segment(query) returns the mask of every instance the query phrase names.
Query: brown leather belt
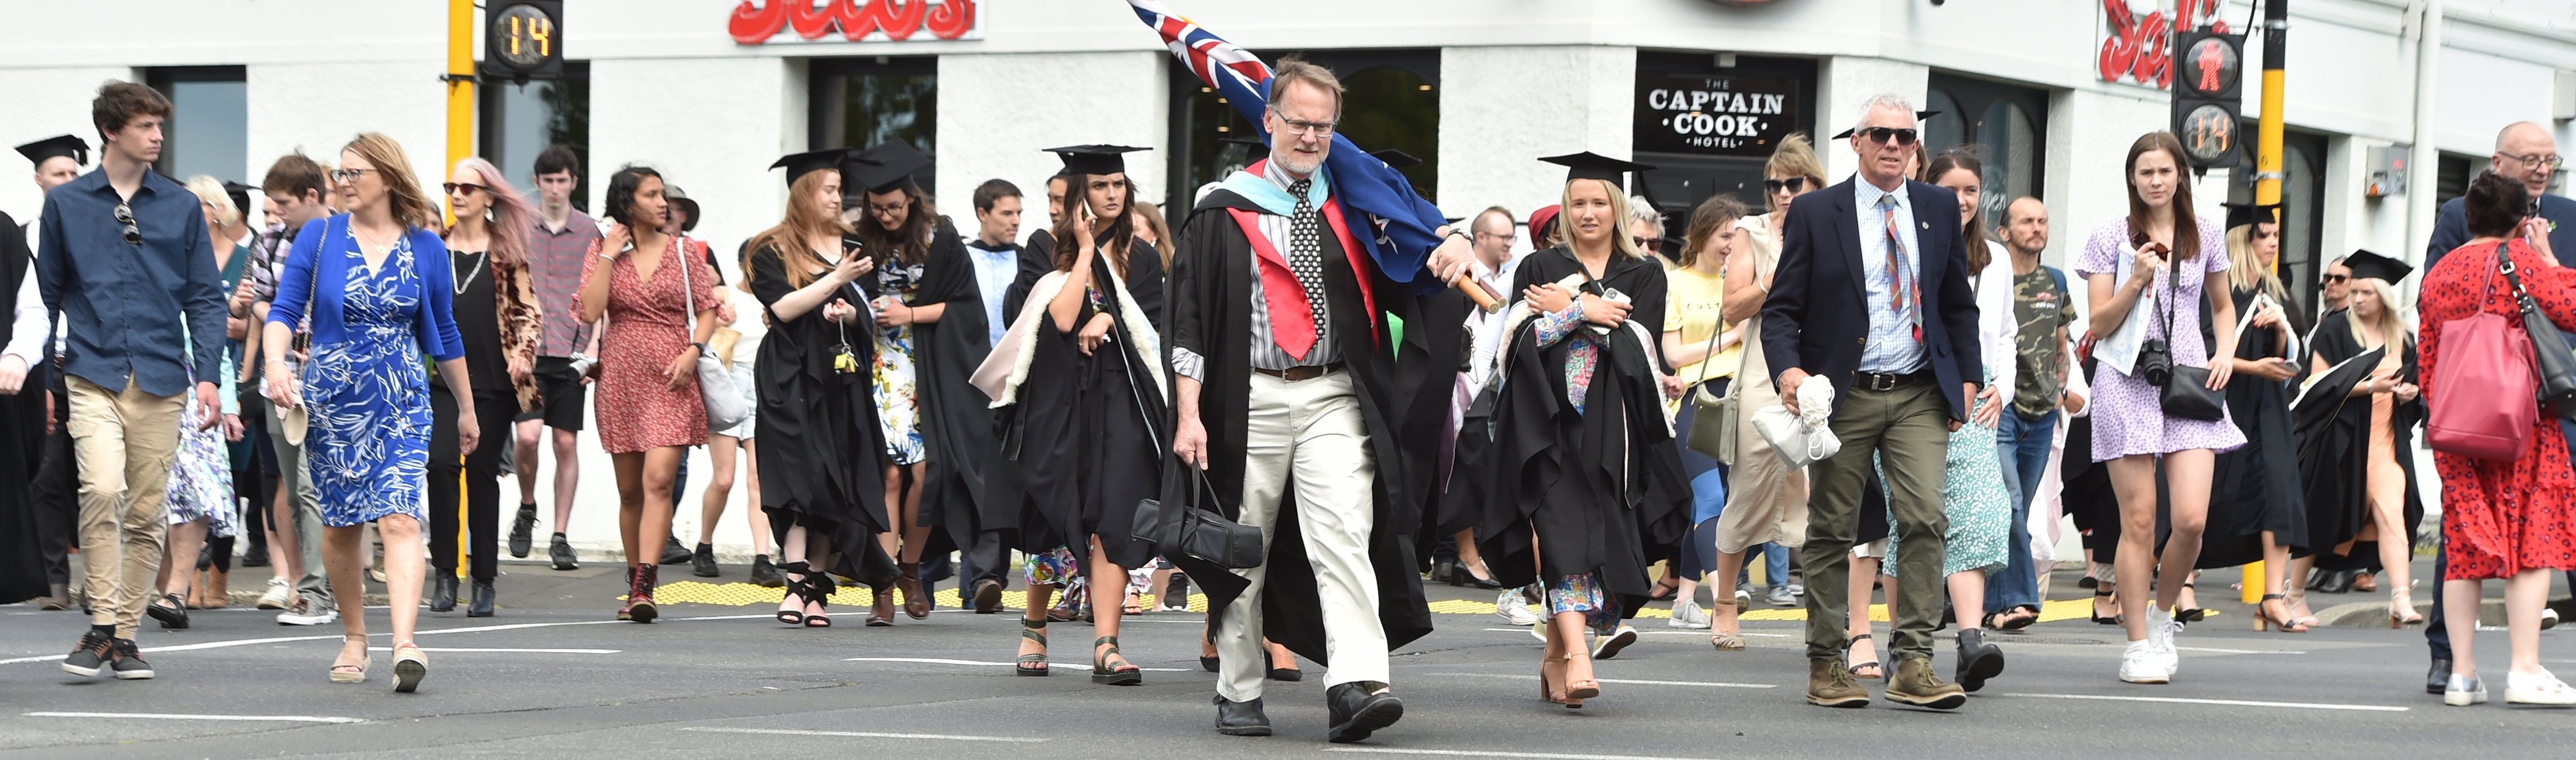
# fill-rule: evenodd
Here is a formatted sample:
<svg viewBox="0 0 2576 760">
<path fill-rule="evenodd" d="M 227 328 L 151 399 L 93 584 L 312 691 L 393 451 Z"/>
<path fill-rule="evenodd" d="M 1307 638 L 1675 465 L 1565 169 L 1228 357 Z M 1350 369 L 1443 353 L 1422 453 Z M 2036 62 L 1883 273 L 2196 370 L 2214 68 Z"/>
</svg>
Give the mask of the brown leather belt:
<svg viewBox="0 0 2576 760">
<path fill-rule="evenodd" d="M 1913 382 L 1932 379 L 1931 370 L 1919 370 L 1913 373 L 1893 374 L 1853 372 L 1853 387 L 1857 390 L 1890 391 Z"/>
<path fill-rule="evenodd" d="M 1344 368 L 1344 362 L 1338 361 L 1319 366 L 1302 366 L 1279 370 L 1253 368 L 1254 372 L 1281 378 L 1293 382 L 1313 379 Z"/>
</svg>

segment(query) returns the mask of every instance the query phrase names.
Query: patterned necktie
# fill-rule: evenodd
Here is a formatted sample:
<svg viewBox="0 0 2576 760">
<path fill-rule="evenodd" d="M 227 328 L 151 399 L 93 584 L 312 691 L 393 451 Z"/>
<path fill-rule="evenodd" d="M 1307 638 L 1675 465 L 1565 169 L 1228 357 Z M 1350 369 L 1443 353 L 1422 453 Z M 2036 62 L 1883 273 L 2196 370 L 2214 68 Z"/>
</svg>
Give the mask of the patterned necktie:
<svg viewBox="0 0 2576 760">
<path fill-rule="evenodd" d="M 1325 296 L 1322 283 L 1321 224 L 1320 214 L 1309 193 L 1314 180 L 1305 179 L 1292 182 L 1287 190 L 1297 200 L 1291 219 L 1291 237 L 1287 263 L 1306 293 L 1319 344 L 1328 331 L 1328 321 L 1325 317 Z"/>
<path fill-rule="evenodd" d="M 1890 279 L 1891 310 L 1905 316 L 1911 323 L 1913 336 L 1919 343 L 1922 339 L 1920 308 L 1914 308 L 1919 305 L 1919 293 L 1915 291 L 1906 272 L 1905 264 L 1908 258 L 1903 237 L 1894 213 L 1897 206 L 1895 195 L 1890 193 L 1880 196 L 1876 205 L 1882 214 L 1882 226 L 1886 235 L 1887 272 Z"/>
</svg>

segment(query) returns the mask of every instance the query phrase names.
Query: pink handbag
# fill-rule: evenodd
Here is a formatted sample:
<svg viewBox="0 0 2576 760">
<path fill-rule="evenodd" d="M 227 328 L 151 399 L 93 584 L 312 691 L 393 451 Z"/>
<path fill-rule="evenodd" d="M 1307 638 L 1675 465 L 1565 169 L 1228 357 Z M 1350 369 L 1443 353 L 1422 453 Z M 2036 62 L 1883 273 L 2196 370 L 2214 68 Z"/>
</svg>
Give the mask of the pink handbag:
<svg viewBox="0 0 2576 760">
<path fill-rule="evenodd" d="M 2520 323 L 2485 310 L 2498 262 L 2491 265 L 2476 315 L 2440 324 L 2442 352 L 2433 393 L 2428 396 L 2427 443 L 2436 451 L 2486 460 L 2509 461 L 2522 456 L 2540 409 L 2534 400 L 2538 382 L 2533 366 L 2533 343 Z"/>
</svg>

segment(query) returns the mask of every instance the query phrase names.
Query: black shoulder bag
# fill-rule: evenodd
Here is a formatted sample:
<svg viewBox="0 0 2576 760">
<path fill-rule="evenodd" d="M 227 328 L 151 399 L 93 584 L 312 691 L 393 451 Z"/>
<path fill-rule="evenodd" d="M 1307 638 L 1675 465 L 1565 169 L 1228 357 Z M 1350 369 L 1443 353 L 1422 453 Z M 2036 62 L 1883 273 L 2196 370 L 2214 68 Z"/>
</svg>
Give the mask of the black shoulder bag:
<svg viewBox="0 0 2576 760">
<path fill-rule="evenodd" d="M 2498 243 L 2496 257 L 2512 288 L 2522 325 L 2528 335 L 2536 358 L 2534 367 L 2538 374 L 2537 399 L 2543 409 L 2555 413 L 2576 401 L 2576 352 L 2572 352 L 2563 334 L 2539 308 L 2518 278 L 2518 269 L 2511 261 L 2506 243 Z"/>
<path fill-rule="evenodd" d="M 2173 363 L 2165 374 L 2160 393 L 2160 405 L 2164 413 L 2174 417 L 2203 421 L 2219 421 L 2224 419 L 2224 391 L 2208 389 L 2209 372 L 2207 368 Z M 2168 292 L 2174 297 L 2166 299 L 2163 310 L 2166 340 L 2169 346 L 2173 335 L 2173 318 L 2177 305 L 2170 302 L 2180 297 L 2178 258 L 2168 260 Z M 2233 358 L 2212 356 L 2207 361 L 2217 361 Z M 2213 344 L 2203 347 L 2206 355 L 2214 348 Z"/>
</svg>

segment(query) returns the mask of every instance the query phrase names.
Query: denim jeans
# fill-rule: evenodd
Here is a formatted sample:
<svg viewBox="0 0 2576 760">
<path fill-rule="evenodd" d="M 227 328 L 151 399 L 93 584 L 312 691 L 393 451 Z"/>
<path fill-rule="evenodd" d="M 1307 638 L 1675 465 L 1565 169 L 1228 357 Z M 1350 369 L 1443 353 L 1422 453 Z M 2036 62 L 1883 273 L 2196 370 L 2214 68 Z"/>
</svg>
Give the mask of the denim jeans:
<svg viewBox="0 0 2576 760">
<path fill-rule="evenodd" d="M 1987 611 L 1998 612 L 2025 605 L 2035 608 L 2039 605 L 2035 567 L 2032 558 L 2028 520 L 2032 497 L 2045 470 L 2046 459 L 2052 447 L 2056 417 L 2053 412 L 2033 419 L 2023 417 L 2019 412 L 2007 409 L 1998 423 L 1998 457 L 2005 482 L 2012 497 L 2013 514 L 2008 532 L 2008 555 L 2006 567 L 1992 576 L 1987 586 L 1985 603 Z"/>
<path fill-rule="evenodd" d="M 1748 555 L 1759 552 L 1766 571 L 1767 587 L 1776 588 L 1784 586 L 1789 581 L 1789 567 L 1790 551 L 1785 547 L 1768 542 L 1747 548 Z M 1740 588 L 1750 583 L 1750 564 L 1748 563 L 1739 570 L 1737 585 Z"/>
</svg>

